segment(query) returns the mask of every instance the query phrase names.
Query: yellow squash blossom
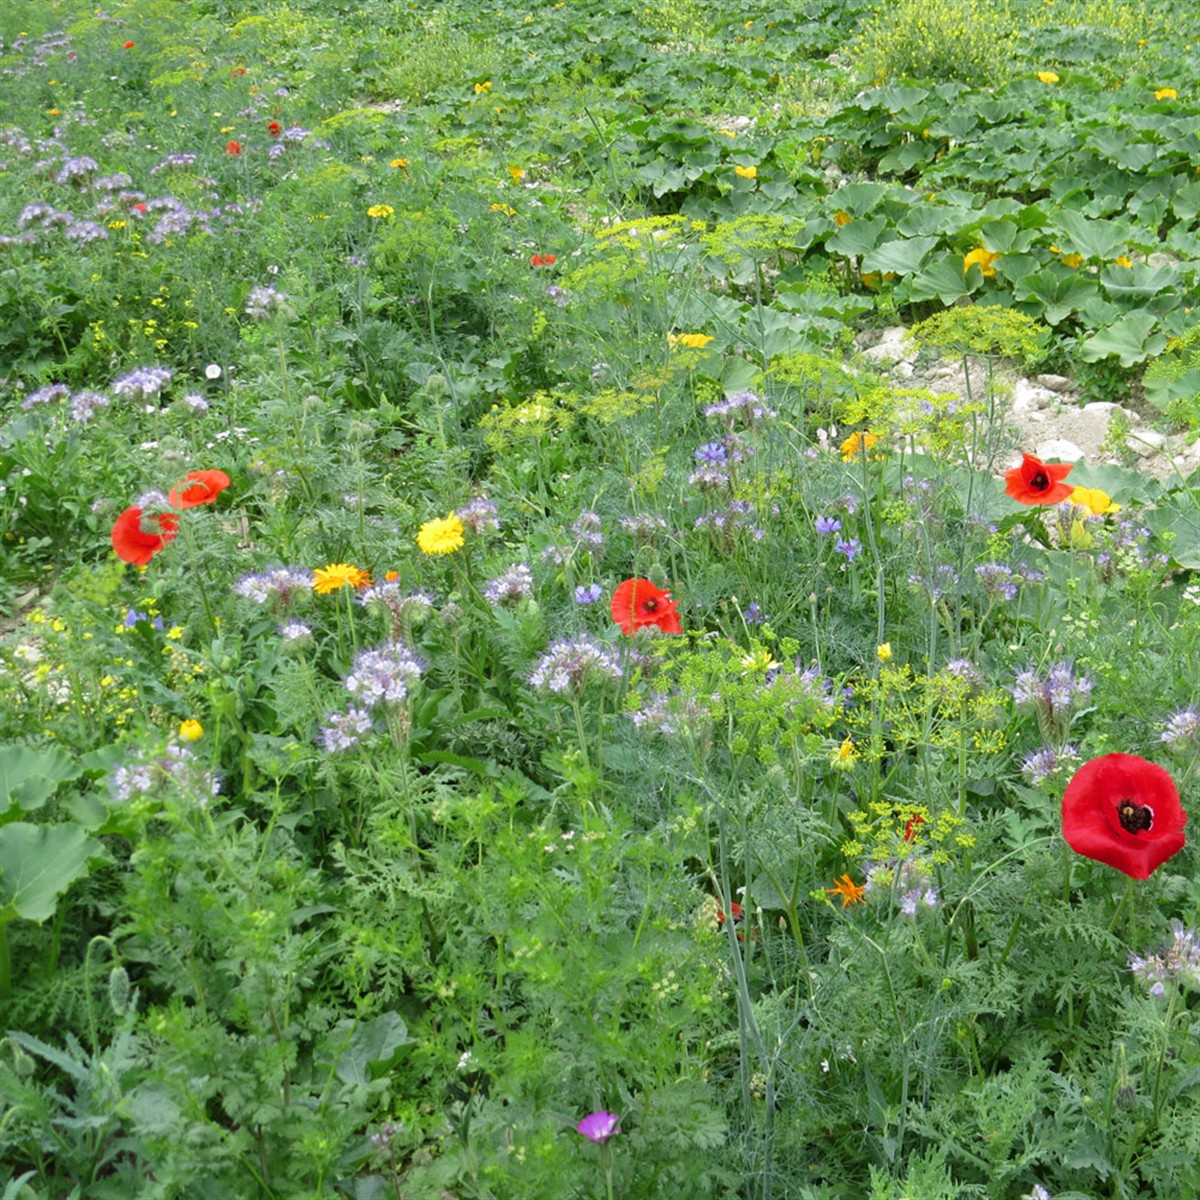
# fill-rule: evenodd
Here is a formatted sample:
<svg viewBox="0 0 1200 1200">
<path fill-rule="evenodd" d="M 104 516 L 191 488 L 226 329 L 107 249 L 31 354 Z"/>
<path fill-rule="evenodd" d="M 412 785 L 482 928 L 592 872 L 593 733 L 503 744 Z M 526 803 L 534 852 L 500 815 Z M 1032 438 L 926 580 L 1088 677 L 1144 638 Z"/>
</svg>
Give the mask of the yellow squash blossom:
<svg viewBox="0 0 1200 1200">
<path fill-rule="evenodd" d="M 833 220 L 836 226 L 841 227 L 851 222 L 852 218 L 849 214 L 842 210 L 837 210 L 833 216 Z"/>
<path fill-rule="evenodd" d="M 1038 71 L 1037 76 L 1039 81 L 1045 84 L 1056 84 L 1061 81 L 1058 74 L 1052 71 Z"/>
<path fill-rule="evenodd" d="M 1126 268 L 1132 268 L 1133 264 L 1129 256 L 1121 255 L 1114 260 L 1114 265 Z"/>
<path fill-rule="evenodd" d="M 1178 94 L 1175 88 L 1166 87 L 1154 91 L 1154 100 L 1159 101 L 1167 99 L 1178 99 Z"/>
<path fill-rule="evenodd" d="M 965 255 L 963 261 L 963 274 L 967 274 L 972 265 L 978 265 L 983 278 L 993 278 L 996 273 L 992 263 L 1001 256 L 998 252 L 990 252 L 985 248 L 981 247 Z"/>
<path fill-rule="evenodd" d="M 445 518 L 435 518 L 423 524 L 420 528 L 416 539 L 419 550 L 428 555 L 442 555 L 452 553 L 460 549 L 464 544 L 464 528 L 461 520 L 452 510 Z"/>
<path fill-rule="evenodd" d="M 1119 512 L 1121 507 L 1114 503 L 1109 495 L 1101 489 L 1089 488 L 1078 486 L 1073 489 L 1069 498 L 1071 503 L 1088 510 L 1094 515 L 1102 515 Z"/>
<path fill-rule="evenodd" d="M 672 348 L 679 346 L 696 349 L 702 349 L 714 340 L 713 336 L 700 333 L 692 333 L 688 334 L 667 334 L 668 343 Z"/>
<path fill-rule="evenodd" d="M 179 736 L 183 739 L 190 742 L 198 740 L 203 734 L 204 730 L 200 722 L 194 719 L 186 719 L 179 725 L 178 732 Z"/>
<path fill-rule="evenodd" d="M 747 179 L 755 179 L 757 175 L 757 166 L 744 167 L 740 165 L 735 165 L 735 175 Z"/>
<path fill-rule="evenodd" d="M 1063 254 L 1060 260 L 1063 264 L 1069 268 L 1076 269 L 1082 265 L 1084 261 L 1083 256 L 1078 253 Z"/>
</svg>

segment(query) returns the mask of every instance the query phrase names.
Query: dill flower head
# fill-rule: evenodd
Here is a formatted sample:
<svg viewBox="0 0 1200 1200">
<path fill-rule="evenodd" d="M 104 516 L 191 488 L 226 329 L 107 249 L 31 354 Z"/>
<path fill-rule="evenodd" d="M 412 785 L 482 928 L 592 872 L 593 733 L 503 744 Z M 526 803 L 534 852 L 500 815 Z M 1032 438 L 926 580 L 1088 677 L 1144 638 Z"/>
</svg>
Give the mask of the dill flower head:
<svg viewBox="0 0 1200 1200">
<path fill-rule="evenodd" d="M 424 553 L 430 555 L 450 554 L 458 550 L 464 545 L 464 533 L 463 522 L 452 510 L 445 518 L 434 518 L 421 526 L 416 539 L 419 549 Z"/>
<path fill-rule="evenodd" d="M 371 583 L 369 573 L 348 563 L 330 563 L 326 567 L 316 569 L 313 574 L 312 587 L 317 594 L 327 594 L 349 585 L 357 590 Z"/>
</svg>

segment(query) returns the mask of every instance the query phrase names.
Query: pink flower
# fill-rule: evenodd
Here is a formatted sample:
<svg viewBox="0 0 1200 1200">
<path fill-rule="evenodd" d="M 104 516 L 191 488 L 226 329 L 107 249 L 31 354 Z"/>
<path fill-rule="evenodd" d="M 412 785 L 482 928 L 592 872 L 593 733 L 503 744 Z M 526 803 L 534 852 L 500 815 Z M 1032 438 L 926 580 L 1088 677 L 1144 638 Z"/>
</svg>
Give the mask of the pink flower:
<svg viewBox="0 0 1200 1200">
<path fill-rule="evenodd" d="M 602 1110 L 590 1114 L 578 1123 L 576 1131 L 590 1140 L 599 1144 L 603 1144 L 613 1135 L 621 1132 L 618 1123 L 619 1119 L 617 1115 Z"/>
</svg>

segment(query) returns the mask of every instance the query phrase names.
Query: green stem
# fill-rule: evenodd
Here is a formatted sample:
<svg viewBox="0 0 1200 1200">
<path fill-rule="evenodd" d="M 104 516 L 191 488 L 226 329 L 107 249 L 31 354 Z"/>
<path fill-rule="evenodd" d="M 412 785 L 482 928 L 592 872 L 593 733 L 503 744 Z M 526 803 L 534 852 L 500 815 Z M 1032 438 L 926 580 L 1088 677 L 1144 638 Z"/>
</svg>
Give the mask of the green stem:
<svg viewBox="0 0 1200 1200">
<path fill-rule="evenodd" d="M 6 1002 L 12 999 L 10 947 L 8 937 L 8 921 L 0 921 L 0 1001 Z"/>
</svg>

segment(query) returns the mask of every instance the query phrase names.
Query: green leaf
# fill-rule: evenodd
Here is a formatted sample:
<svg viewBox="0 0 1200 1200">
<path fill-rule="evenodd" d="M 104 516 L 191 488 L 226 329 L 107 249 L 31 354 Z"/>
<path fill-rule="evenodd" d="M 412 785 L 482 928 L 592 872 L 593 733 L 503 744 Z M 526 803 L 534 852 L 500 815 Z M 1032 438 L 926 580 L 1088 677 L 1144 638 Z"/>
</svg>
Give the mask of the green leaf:
<svg viewBox="0 0 1200 1200">
<path fill-rule="evenodd" d="M 911 209 L 897 224 L 897 230 L 906 237 L 918 237 L 932 235 L 954 236 L 977 219 L 977 214 L 970 210 L 959 206 L 924 203 Z"/>
<path fill-rule="evenodd" d="M 40 749 L 18 744 L 0 746 L 0 814 L 16 805 L 26 812 L 39 808 L 50 798 L 61 783 L 78 778 L 82 769 L 57 748 Z"/>
<path fill-rule="evenodd" d="M 901 238 L 886 242 L 863 256 L 860 266 L 861 271 L 892 272 L 898 275 L 916 272 L 924 260 L 940 240 L 935 237 L 916 237 L 907 239 Z"/>
<path fill-rule="evenodd" d="M 390 1063 L 397 1050 L 413 1041 L 408 1035 L 405 1023 L 397 1013 L 386 1012 L 366 1023 L 357 1025 L 352 1021 L 341 1021 L 330 1033 L 334 1037 L 353 1028 L 348 1045 L 337 1060 L 335 1072 L 343 1084 L 368 1084 L 372 1078 L 371 1067 Z"/>
<path fill-rule="evenodd" d="M 1054 225 L 1062 234 L 1059 244 L 1061 249 L 1074 251 L 1089 259 L 1111 260 L 1120 255 L 1128 244 L 1138 240 L 1135 230 L 1112 221 L 1103 219 L 1091 220 L 1078 213 L 1064 210 L 1055 217 Z M 1068 245 L 1062 246 L 1064 240 Z"/>
<path fill-rule="evenodd" d="M 1178 566 L 1195 570 L 1200 569 L 1200 488 L 1175 490 L 1144 515 L 1145 520 L 1157 533 L 1170 532 L 1175 536 L 1169 548 L 1169 552 Z"/>
<path fill-rule="evenodd" d="M 973 289 L 962 269 L 962 258 L 955 254 L 940 259 L 908 279 L 908 299 L 914 301 L 938 299 L 944 304 L 949 305 L 972 293 Z"/>
<path fill-rule="evenodd" d="M 839 228 L 826 242 L 826 251 L 847 256 L 859 256 L 867 253 L 875 248 L 887 224 L 885 217 L 855 219 Z"/>
<path fill-rule="evenodd" d="M 1017 301 L 1031 303 L 1050 325 L 1056 325 L 1081 307 L 1092 296 L 1096 294 L 1095 284 L 1073 272 L 1058 267 L 1057 272 L 1052 269 L 1045 269 L 1022 277 L 1015 282 L 1014 296 Z"/>
<path fill-rule="evenodd" d="M 1138 311 L 1131 313 L 1096 333 L 1083 342 L 1079 352 L 1085 361 L 1093 362 L 1116 354 L 1124 367 L 1131 367 L 1160 352 L 1166 346 L 1166 337 L 1160 333 L 1150 334 L 1157 322 L 1154 315 Z"/>
<path fill-rule="evenodd" d="M 1200 213 L 1200 182 L 1190 182 L 1180 187 L 1173 198 L 1172 207 L 1177 218 L 1182 221 L 1190 221 Z"/>
<path fill-rule="evenodd" d="M 102 844 L 86 835 L 84 830 L 75 825 L 38 826 L 22 822 L 15 822 L 0 828 L 0 925 L 19 917 L 41 923 L 54 914 L 57 899 L 74 881 L 87 874 L 89 859 L 101 856 L 104 852 Z"/>
<path fill-rule="evenodd" d="M 1139 262 L 1131 267 L 1108 266 L 1100 272 L 1100 280 L 1108 294 L 1115 298 L 1149 298 L 1177 286 L 1179 273 L 1175 267 L 1166 264 L 1155 266 Z"/>
</svg>

